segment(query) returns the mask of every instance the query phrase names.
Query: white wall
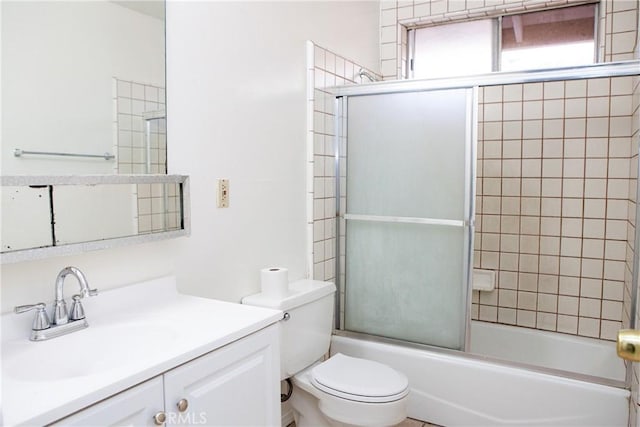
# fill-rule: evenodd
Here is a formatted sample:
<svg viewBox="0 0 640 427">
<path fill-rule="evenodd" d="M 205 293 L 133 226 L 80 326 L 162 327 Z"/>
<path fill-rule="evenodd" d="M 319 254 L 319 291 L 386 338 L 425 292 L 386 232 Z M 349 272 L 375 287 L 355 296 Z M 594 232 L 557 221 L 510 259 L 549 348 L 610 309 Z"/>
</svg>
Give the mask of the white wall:
<svg viewBox="0 0 640 427">
<path fill-rule="evenodd" d="M 277 264 L 289 267 L 292 279 L 305 277 L 305 119 L 305 87 L 306 81 L 305 40 L 309 39 L 373 69 L 378 70 L 378 30 L 379 6 L 377 2 L 282 2 L 278 3 L 208 2 L 169 2 L 167 6 L 168 65 L 167 69 L 169 173 L 191 174 L 192 237 L 168 241 L 2 266 L 2 312 L 8 312 L 14 305 L 53 300 L 54 280 L 60 269 L 69 264 L 82 268 L 92 286 L 103 289 L 176 272 L 183 291 L 233 301 L 259 290 L 258 270 L 264 266 Z M 215 209 L 215 183 L 217 177 L 230 178 L 231 204 L 229 209 Z"/>
<path fill-rule="evenodd" d="M 177 271 L 184 291 L 234 301 L 259 290 L 259 268 L 275 265 L 289 267 L 291 280 L 302 278 L 307 274 L 305 236 L 306 84 L 305 41 L 309 39 L 346 57 L 355 59 L 374 70 L 378 70 L 378 40 L 379 4 L 374 2 L 208 2 L 194 3 L 168 2 L 167 70 L 169 165 L 170 173 L 187 173 L 191 175 L 193 237 L 178 242 Z M 216 209 L 216 178 L 228 178 L 230 182 L 230 208 Z"/>
</svg>

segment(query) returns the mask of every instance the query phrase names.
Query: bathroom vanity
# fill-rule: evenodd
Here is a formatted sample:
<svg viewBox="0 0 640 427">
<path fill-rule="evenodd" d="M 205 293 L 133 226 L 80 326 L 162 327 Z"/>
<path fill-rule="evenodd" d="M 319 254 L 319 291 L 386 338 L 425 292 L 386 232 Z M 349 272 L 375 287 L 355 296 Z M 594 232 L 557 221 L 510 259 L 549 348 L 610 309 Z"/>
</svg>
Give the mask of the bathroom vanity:
<svg viewBox="0 0 640 427">
<path fill-rule="evenodd" d="M 136 425 L 276 425 L 280 424 L 278 335 L 275 323 L 283 317 L 280 311 L 247 306 L 179 294 L 172 276 L 107 291 L 83 301 L 89 327 L 71 334 L 41 342 L 29 341 L 32 315 L 2 315 L 2 425 L 101 425 L 114 423 Z"/>
</svg>

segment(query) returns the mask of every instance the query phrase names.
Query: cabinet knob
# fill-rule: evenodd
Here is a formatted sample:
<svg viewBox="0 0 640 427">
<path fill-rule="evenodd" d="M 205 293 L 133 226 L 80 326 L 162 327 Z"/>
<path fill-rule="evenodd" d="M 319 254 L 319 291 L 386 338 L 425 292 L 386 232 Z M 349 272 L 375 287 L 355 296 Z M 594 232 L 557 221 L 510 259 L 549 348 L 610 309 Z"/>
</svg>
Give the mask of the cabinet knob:
<svg viewBox="0 0 640 427">
<path fill-rule="evenodd" d="M 187 410 L 189 404 L 187 399 L 182 399 L 177 403 L 177 407 L 179 411 L 179 412 L 183 412 Z"/>
<path fill-rule="evenodd" d="M 162 425 L 166 422 L 166 415 L 163 411 L 156 413 L 153 418 L 155 425 L 161 426 Z"/>
</svg>

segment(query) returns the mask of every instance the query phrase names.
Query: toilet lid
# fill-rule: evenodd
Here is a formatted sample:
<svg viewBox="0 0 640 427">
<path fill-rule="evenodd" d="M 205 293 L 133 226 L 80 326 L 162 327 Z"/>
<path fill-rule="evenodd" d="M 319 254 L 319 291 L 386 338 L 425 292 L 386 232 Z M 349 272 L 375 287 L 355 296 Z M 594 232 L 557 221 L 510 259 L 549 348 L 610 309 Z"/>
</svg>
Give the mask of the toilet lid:
<svg viewBox="0 0 640 427">
<path fill-rule="evenodd" d="M 311 371 L 311 381 L 314 386 L 323 391 L 338 397 L 363 402 L 389 402 L 401 399 L 408 394 L 408 380 L 405 375 L 383 364 L 374 361 L 346 356 L 338 353 L 326 361 L 314 367 Z"/>
</svg>

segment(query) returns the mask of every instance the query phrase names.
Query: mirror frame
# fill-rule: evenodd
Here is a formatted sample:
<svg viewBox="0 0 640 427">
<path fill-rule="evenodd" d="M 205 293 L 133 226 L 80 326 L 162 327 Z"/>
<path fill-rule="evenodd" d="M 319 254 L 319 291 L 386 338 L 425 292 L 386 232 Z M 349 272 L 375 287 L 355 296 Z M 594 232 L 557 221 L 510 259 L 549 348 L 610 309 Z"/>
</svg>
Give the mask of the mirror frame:
<svg viewBox="0 0 640 427">
<path fill-rule="evenodd" d="M 57 256 L 78 254 L 101 249 L 107 249 L 136 244 L 147 243 L 191 235 L 189 177 L 185 175 L 155 175 L 92 175 L 14 176 L 0 176 L 0 186 L 59 185 L 139 184 L 177 183 L 182 185 L 182 215 L 184 228 L 180 230 L 167 231 L 130 236 L 54 246 L 18 250 L 4 253 L 0 253 L 0 264 L 5 264 L 42 259 Z"/>
</svg>

